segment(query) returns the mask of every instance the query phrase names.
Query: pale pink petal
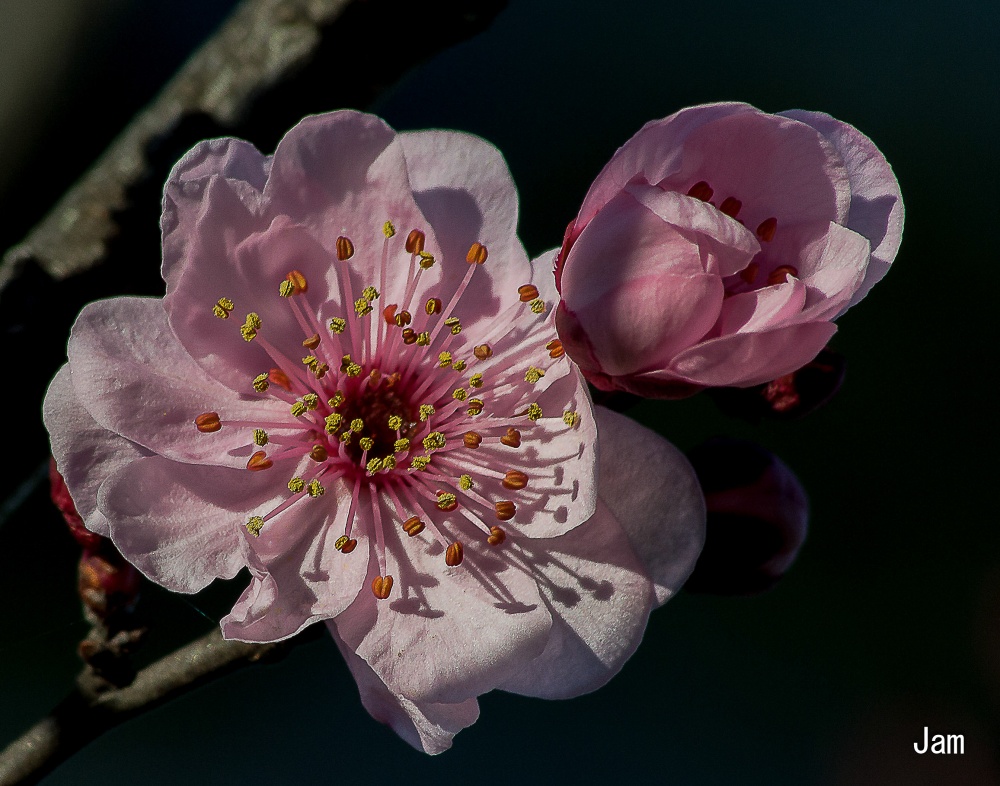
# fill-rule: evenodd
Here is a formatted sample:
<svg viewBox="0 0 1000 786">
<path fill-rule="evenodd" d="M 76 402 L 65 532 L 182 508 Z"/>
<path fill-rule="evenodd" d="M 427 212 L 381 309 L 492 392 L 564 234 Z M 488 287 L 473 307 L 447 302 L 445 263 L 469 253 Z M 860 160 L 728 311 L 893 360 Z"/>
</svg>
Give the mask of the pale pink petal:
<svg viewBox="0 0 1000 786">
<path fill-rule="evenodd" d="M 110 537 L 125 557 L 149 578 L 173 591 L 196 592 L 217 578 L 232 578 L 245 564 L 240 544 L 242 526 L 250 512 L 277 498 L 280 486 L 273 483 L 262 483 L 258 473 L 178 463 L 158 456 L 149 456 L 128 464 L 103 483 L 98 494 L 98 507 L 110 521 Z"/>
<path fill-rule="evenodd" d="M 791 278 L 782 283 L 747 292 L 734 295 L 726 299 L 722 307 L 717 332 L 723 336 L 738 333 L 762 332 L 782 325 L 790 321 L 796 321 L 806 301 L 806 285 L 798 278 Z"/>
<path fill-rule="evenodd" d="M 143 457 L 151 455 L 149 451 L 123 437 L 100 426 L 78 399 L 73 388 L 69 365 L 63 365 L 49 386 L 43 404 L 43 420 L 51 438 L 51 448 L 58 470 L 65 480 L 76 508 L 88 529 L 108 537 L 110 531 L 108 519 L 97 508 L 97 493 L 102 483 L 121 468 Z"/>
<path fill-rule="evenodd" d="M 453 738 L 459 731 L 472 725 L 479 718 L 479 706 L 475 697 L 456 703 L 416 703 L 402 695 L 391 692 L 385 684 L 357 654 L 340 639 L 333 624 L 328 623 L 328 627 L 358 685 L 362 703 L 375 720 L 388 725 L 403 739 L 415 748 L 431 755 L 440 753 L 451 747 Z"/>
<path fill-rule="evenodd" d="M 807 124 L 821 133 L 833 146 L 843 161 L 849 175 L 852 195 L 846 227 L 869 239 L 872 249 L 871 258 L 864 281 L 852 298 L 851 305 L 857 303 L 888 270 L 898 251 L 902 235 L 904 212 L 898 181 L 886 159 L 870 139 L 855 128 L 824 113 L 798 110 L 790 110 L 781 114 Z"/>
<path fill-rule="evenodd" d="M 602 407 L 595 407 L 601 447 L 600 476 L 600 497 L 608 512 L 622 527 L 652 580 L 658 605 L 662 604 L 676 593 L 693 569 L 704 543 L 705 531 L 705 499 L 693 469 L 683 454 L 667 440 L 625 416 Z"/>
<path fill-rule="evenodd" d="M 743 333 L 711 339 L 679 354 L 666 374 L 696 384 L 707 386 L 736 386 L 745 387 L 764 383 L 800 368 L 814 358 L 836 332 L 836 325 L 828 322 L 807 322 L 758 333 Z M 654 377 L 660 372 L 650 372 L 649 377 Z"/>
<path fill-rule="evenodd" d="M 101 426 L 172 460 L 244 468 L 252 450 L 251 429 L 224 426 L 215 433 L 199 433 L 193 421 L 204 412 L 216 412 L 223 418 L 269 420 L 283 411 L 277 403 L 243 399 L 227 388 L 206 376 L 172 334 L 160 300 L 148 298 L 116 298 L 88 304 L 75 322 L 67 348 L 77 397 Z"/>
<path fill-rule="evenodd" d="M 426 532 L 402 545 L 400 528 L 386 529 L 386 549 L 396 560 L 389 570 L 395 581 L 390 601 L 378 601 L 370 591 L 361 592 L 353 605 L 335 619 L 336 630 L 346 644 L 368 663 L 390 691 L 417 703 L 457 703 L 488 691 L 508 679 L 544 650 L 553 621 L 533 577 L 485 544 L 484 540 L 470 541 L 462 535 L 469 530 L 460 524 L 442 531 L 446 538 L 465 541 L 464 563 L 451 569 L 444 565 L 444 548 Z M 372 564 L 365 585 L 369 586 L 379 570 Z"/>
<path fill-rule="evenodd" d="M 641 640 L 654 598 L 647 567 L 637 556 L 615 517 L 604 504 L 600 503 L 594 516 L 570 535 L 540 542 L 520 543 L 516 554 L 537 578 L 553 618 L 552 631 L 544 652 L 499 686 L 502 690 L 549 699 L 569 698 L 596 690 L 614 676 L 633 653 Z"/>
</svg>

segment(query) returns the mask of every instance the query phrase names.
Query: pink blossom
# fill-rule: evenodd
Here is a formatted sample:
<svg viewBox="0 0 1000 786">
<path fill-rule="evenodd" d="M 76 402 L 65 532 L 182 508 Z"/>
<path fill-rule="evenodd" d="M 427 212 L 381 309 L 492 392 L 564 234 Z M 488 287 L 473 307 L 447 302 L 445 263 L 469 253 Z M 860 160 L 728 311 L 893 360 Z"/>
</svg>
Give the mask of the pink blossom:
<svg viewBox="0 0 1000 786">
<path fill-rule="evenodd" d="M 237 139 L 201 143 L 177 164 L 166 186 L 162 222 L 165 299 L 119 298 L 89 304 L 72 328 L 68 356 L 46 397 L 45 416 L 56 460 L 87 527 L 109 537 L 146 576 L 175 591 L 192 592 L 248 567 L 253 580 L 222 625 L 224 636 L 249 641 L 283 640 L 314 621 L 325 620 L 357 679 L 365 707 L 418 748 L 437 753 L 478 716 L 477 696 L 496 687 L 535 696 L 566 697 L 593 690 L 612 676 L 639 643 L 649 610 L 669 598 L 690 572 L 703 540 L 704 501 L 689 464 L 668 442 L 617 414 L 593 409 L 581 374 L 562 349 L 554 328 L 555 289 L 548 264 L 531 264 L 516 236 L 517 196 L 504 161 L 493 147 L 473 136 L 443 131 L 397 134 L 376 117 L 346 111 L 308 118 L 288 133 L 270 158 Z M 597 432 L 607 450 L 598 458 Z"/>
<path fill-rule="evenodd" d="M 833 320 L 862 298 L 887 271 L 901 241 L 903 210 L 898 184 L 887 162 L 873 143 L 856 129 L 825 114 L 795 110 L 771 116 L 745 104 L 728 103 L 693 107 L 646 125 L 616 153 L 591 186 L 577 217 L 568 227 L 555 272 L 562 299 L 555 322 L 567 350 L 595 386 L 663 398 L 686 395 L 708 386 L 747 386 L 763 383 L 798 369 L 817 355 L 836 330 Z"/>
</svg>

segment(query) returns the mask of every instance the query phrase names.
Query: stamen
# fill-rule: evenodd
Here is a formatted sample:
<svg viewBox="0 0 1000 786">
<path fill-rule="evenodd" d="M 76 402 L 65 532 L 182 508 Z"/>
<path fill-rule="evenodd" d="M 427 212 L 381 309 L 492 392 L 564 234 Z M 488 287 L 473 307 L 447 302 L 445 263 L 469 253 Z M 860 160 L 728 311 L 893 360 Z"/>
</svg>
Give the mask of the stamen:
<svg viewBox="0 0 1000 786">
<path fill-rule="evenodd" d="M 388 425 L 391 430 L 397 431 L 401 429 L 403 423 L 402 418 L 398 415 L 391 415 L 388 419 Z"/>
<path fill-rule="evenodd" d="M 308 284 L 304 275 L 299 270 L 292 270 L 286 275 L 286 279 L 294 285 L 294 294 L 301 294 L 307 292 L 308 288 Z"/>
<path fill-rule="evenodd" d="M 690 188 L 687 195 L 706 202 L 710 200 L 714 193 L 713 189 L 709 185 L 706 181 L 699 181 Z"/>
<path fill-rule="evenodd" d="M 446 437 L 441 431 L 435 431 L 428 434 L 422 441 L 423 446 L 426 451 L 430 451 L 439 449 L 443 449 L 446 445 Z"/>
<path fill-rule="evenodd" d="M 439 355 L 439 368 L 445 368 L 450 366 L 452 362 L 452 356 L 450 352 L 446 351 L 442 351 Z"/>
<path fill-rule="evenodd" d="M 330 319 L 329 328 L 334 334 L 342 334 L 346 328 L 346 320 L 340 317 L 334 317 Z"/>
<path fill-rule="evenodd" d="M 350 428 L 352 432 L 356 433 L 360 433 L 364 427 L 364 423 L 363 419 L 359 418 L 354 418 L 350 423 Z"/>
<path fill-rule="evenodd" d="M 362 292 L 361 297 L 370 302 L 375 300 L 379 298 L 380 294 L 374 286 L 367 286 Z"/>
<path fill-rule="evenodd" d="M 538 288 L 531 284 L 526 284 L 518 287 L 519 298 L 521 302 L 527 303 L 538 298 L 539 294 Z"/>
<path fill-rule="evenodd" d="M 473 481 L 471 475 L 466 474 L 462 474 L 459 478 L 459 486 L 462 490 L 467 491 L 473 489 Z"/>
<path fill-rule="evenodd" d="M 565 352 L 562 342 L 557 339 L 547 343 L 545 347 L 549 352 L 549 356 L 552 358 L 559 358 L 563 356 Z"/>
<path fill-rule="evenodd" d="M 262 447 L 266 446 L 269 440 L 266 431 L 260 427 L 253 430 L 253 440 L 256 445 Z"/>
<path fill-rule="evenodd" d="M 533 313 L 538 314 L 542 314 L 545 310 L 545 302 L 540 299 L 536 299 L 530 302 L 530 309 Z"/>
<path fill-rule="evenodd" d="M 254 537 L 259 537 L 259 534 L 264 524 L 264 519 L 260 516 L 251 516 L 246 525 L 245 525 L 248 532 Z"/>
<path fill-rule="evenodd" d="M 452 335 L 456 335 L 460 334 L 462 329 L 460 321 L 457 317 L 452 316 L 444 320 L 444 325 L 449 328 Z"/>
<path fill-rule="evenodd" d="M 474 431 L 470 431 L 465 433 L 463 440 L 466 447 L 472 449 L 477 449 L 480 445 L 482 441 L 481 435 Z"/>
<path fill-rule="evenodd" d="M 475 347 L 473 351 L 475 357 L 480 360 L 485 360 L 489 358 L 494 354 L 489 344 L 482 344 Z"/>
<path fill-rule="evenodd" d="M 483 411 L 484 405 L 483 400 L 477 398 L 469 399 L 467 411 L 467 415 L 474 416 L 478 415 Z"/>
<path fill-rule="evenodd" d="M 525 381 L 531 384 L 535 384 L 545 375 L 545 371 L 534 366 L 530 366 L 525 375 Z"/>
<path fill-rule="evenodd" d="M 506 434 L 499 439 L 501 443 L 510 447 L 515 448 L 520 447 L 521 441 L 521 434 L 519 430 L 514 428 L 508 428 Z"/>
<path fill-rule="evenodd" d="M 232 300 L 222 296 L 213 307 L 213 314 L 220 319 L 228 319 L 235 306 Z"/>
<path fill-rule="evenodd" d="M 445 554 L 445 561 L 447 566 L 452 567 L 458 566 L 463 562 L 464 554 L 462 543 L 460 541 L 456 541 L 449 545 Z"/>
<path fill-rule="evenodd" d="M 728 216 L 735 219 L 737 216 L 742 206 L 742 201 L 730 196 L 725 199 L 720 206 L 719 211 Z"/>
<path fill-rule="evenodd" d="M 194 420 L 194 422 L 198 430 L 203 433 L 212 433 L 218 431 L 223 427 L 218 413 L 214 412 L 208 412 L 200 415 Z"/>
<path fill-rule="evenodd" d="M 798 270 L 794 266 L 788 265 L 783 265 L 774 269 L 768 277 L 767 282 L 768 286 L 773 286 L 783 283 L 787 280 L 787 276 L 798 277 Z"/>
<path fill-rule="evenodd" d="M 311 459 L 317 462 L 323 462 L 327 460 L 328 456 L 328 451 L 322 444 L 318 444 L 313 446 L 309 454 Z"/>
<path fill-rule="evenodd" d="M 439 509 L 445 512 L 450 512 L 455 510 L 458 507 L 457 496 L 449 492 L 438 491 L 436 504 Z"/>
<path fill-rule="evenodd" d="M 359 445 L 363 451 L 367 451 L 371 450 L 374 446 L 374 439 L 370 437 L 362 437 L 359 441 Z"/>
<path fill-rule="evenodd" d="M 283 298 L 289 298 L 294 294 L 295 288 L 291 281 L 286 279 L 281 281 L 279 285 L 279 296 Z"/>
<path fill-rule="evenodd" d="M 290 410 L 290 414 L 294 417 L 300 417 L 305 413 L 307 409 L 305 404 L 300 401 L 296 401 L 291 405 Z"/>
<path fill-rule="evenodd" d="M 410 447 L 410 440 L 407 438 L 397 439 L 394 443 L 394 452 L 397 453 L 407 452 Z"/>
<path fill-rule="evenodd" d="M 430 334 L 427 332 L 422 332 L 417 335 L 416 342 L 417 346 L 426 346 L 430 344 Z"/>
<path fill-rule="evenodd" d="M 265 470 L 273 466 L 273 461 L 268 459 L 264 451 L 257 451 L 251 456 L 246 465 L 248 470 L 255 471 Z"/>
<path fill-rule="evenodd" d="M 369 460 L 366 465 L 366 471 L 369 475 L 373 475 L 380 471 L 383 467 L 383 459 L 375 457 Z"/>
<path fill-rule="evenodd" d="M 342 534 L 335 542 L 335 548 L 344 554 L 348 554 L 354 551 L 357 545 L 357 540 Z"/>
<path fill-rule="evenodd" d="M 312 336 L 302 341 L 302 345 L 307 348 L 311 350 L 315 350 L 319 346 L 321 339 L 318 334 L 313 334 Z"/>
<path fill-rule="evenodd" d="M 390 304 L 383 309 L 383 318 L 388 325 L 396 324 L 395 319 L 395 314 L 398 308 L 398 304 Z"/>
<path fill-rule="evenodd" d="M 755 262 L 750 262 L 744 270 L 739 273 L 739 277 L 748 285 L 752 285 L 757 276 L 759 269 L 759 263 Z"/>
<path fill-rule="evenodd" d="M 424 471 L 430 463 L 431 459 L 429 456 L 416 456 L 411 459 L 411 467 L 419 471 Z"/>
<path fill-rule="evenodd" d="M 329 406 L 332 408 L 337 408 L 344 402 L 345 398 L 344 394 L 341 390 L 336 390 L 333 395 L 328 401 Z"/>
<path fill-rule="evenodd" d="M 433 405 L 427 404 L 423 404 L 418 407 L 419 418 L 422 422 L 426 422 L 430 416 L 434 414 L 436 410 Z"/>
<path fill-rule="evenodd" d="M 442 312 L 442 302 L 440 298 L 431 298 L 425 302 L 425 312 L 429 315 L 433 315 Z"/>
<path fill-rule="evenodd" d="M 403 327 L 410 324 L 412 320 L 412 317 L 409 311 L 404 310 L 394 316 L 393 321 L 397 327 Z"/>
<path fill-rule="evenodd" d="M 506 488 L 512 490 L 519 490 L 525 488 L 528 482 L 528 476 L 523 472 L 516 470 L 510 470 L 505 473 L 504 479 L 500 483 Z"/>
<path fill-rule="evenodd" d="M 418 254 L 424 250 L 425 238 L 424 232 L 416 229 L 410 231 L 405 242 L 405 251 L 411 254 Z"/>
<path fill-rule="evenodd" d="M 474 373 L 470 378 L 469 383 L 470 387 L 477 389 L 483 387 L 483 375 L 480 373 Z"/>
<path fill-rule="evenodd" d="M 336 241 L 336 248 L 337 256 L 340 261 L 345 261 L 349 259 L 354 255 L 355 249 L 351 240 L 345 236 L 339 236 Z"/>
<path fill-rule="evenodd" d="M 402 527 L 409 537 L 413 537 L 417 535 L 425 529 L 425 525 L 423 521 L 416 516 L 412 516 L 403 523 Z"/>
<path fill-rule="evenodd" d="M 504 530 L 497 526 L 490 526 L 490 534 L 487 539 L 487 543 L 492 546 L 497 546 L 503 543 L 506 536 Z"/>
<path fill-rule="evenodd" d="M 264 373 L 254 378 L 252 385 L 256 392 L 265 392 L 269 386 L 268 374 Z"/>
<path fill-rule="evenodd" d="M 463 401 L 467 398 L 468 394 L 464 388 L 458 388 L 452 392 L 452 398 L 459 401 Z"/>
<path fill-rule="evenodd" d="M 272 368 L 268 373 L 268 380 L 272 383 L 284 389 L 285 391 L 290 392 L 292 388 L 291 381 L 287 374 L 278 368 Z"/>
<path fill-rule="evenodd" d="M 317 393 L 307 393 L 302 396 L 302 401 L 308 410 L 313 410 L 317 409 L 319 401 Z"/>
<path fill-rule="evenodd" d="M 382 230 L 384 235 L 386 239 L 390 239 L 395 235 L 396 231 L 394 226 L 391 221 L 387 220 L 384 224 Z"/>
<path fill-rule="evenodd" d="M 488 251 L 485 245 L 475 241 L 470 247 L 466 259 L 469 264 L 482 264 L 488 259 Z"/>
<path fill-rule="evenodd" d="M 363 317 L 371 313 L 373 309 L 369 301 L 364 298 L 360 298 L 355 301 L 354 306 L 356 314 L 359 318 Z"/>
<path fill-rule="evenodd" d="M 777 225 L 777 219 L 774 217 L 770 217 L 766 219 L 757 227 L 756 232 L 757 237 L 763 242 L 770 242 L 773 238 L 775 234 Z"/>
<path fill-rule="evenodd" d="M 407 328 L 402 331 L 402 336 L 404 344 L 410 345 L 414 344 L 417 340 L 417 336 L 414 330 L 410 328 Z"/>
<path fill-rule="evenodd" d="M 393 584 L 393 578 L 390 574 L 386 576 L 377 576 L 372 583 L 372 590 L 375 597 L 380 600 L 386 600 L 390 595 Z"/>
<path fill-rule="evenodd" d="M 565 424 L 571 428 L 576 427 L 580 421 L 580 414 L 571 410 L 566 410 L 563 414 L 562 419 Z"/>
<path fill-rule="evenodd" d="M 314 479 L 308 483 L 307 490 L 310 497 L 317 498 L 321 496 L 325 493 L 325 489 L 319 481 L 318 479 Z"/>
<path fill-rule="evenodd" d="M 511 501 L 506 500 L 496 502 L 495 505 L 496 516 L 499 521 L 507 521 L 513 518 L 516 512 L 516 505 Z"/>
<path fill-rule="evenodd" d="M 421 258 L 419 264 L 421 268 L 428 269 L 434 265 L 435 261 L 435 257 L 427 251 L 422 251 L 417 255 Z"/>
<path fill-rule="evenodd" d="M 452 362 L 452 369 L 458 371 L 463 371 L 467 365 L 465 361 L 461 359 Z"/>
<path fill-rule="evenodd" d="M 287 486 L 290 491 L 294 493 L 300 493 L 305 487 L 305 481 L 300 477 L 295 476 L 289 480 Z"/>
<path fill-rule="evenodd" d="M 536 403 L 530 403 L 525 413 L 529 419 L 534 422 L 543 416 L 542 408 Z"/>
</svg>

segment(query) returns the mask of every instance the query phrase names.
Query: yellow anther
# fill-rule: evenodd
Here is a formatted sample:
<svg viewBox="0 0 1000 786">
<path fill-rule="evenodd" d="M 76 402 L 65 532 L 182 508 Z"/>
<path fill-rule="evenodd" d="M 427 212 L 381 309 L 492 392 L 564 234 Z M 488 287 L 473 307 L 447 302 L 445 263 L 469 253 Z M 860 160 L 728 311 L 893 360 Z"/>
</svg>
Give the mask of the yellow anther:
<svg viewBox="0 0 1000 786">
<path fill-rule="evenodd" d="M 350 428 L 352 432 L 356 433 L 360 433 L 364 427 L 364 423 L 363 419 L 359 418 L 354 418 L 350 423 Z"/>
<path fill-rule="evenodd" d="M 402 438 L 394 441 L 394 452 L 399 453 L 408 451 L 410 446 L 410 440 L 407 438 Z"/>
<path fill-rule="evenodd" d="M 411 459 L 411 467 L 417 470 L 424 471 L 429 464 L 432 458 L 428 456 L 416 456 Z"/>
<path fill-rule="evenodd" d="M 342 334 L 346 327 L 346 320 L 340 317 L 335 317 L 330 320 L 329 328 L 333 333 Z"/>
<path fill-rule="evenodd" d="M 262 324 L 260 316 L 255 312 L 251 312 L 246 315 L 245 326 L 253 330 L 259 330 Z"/>
<path fill-rule="evenodd" d="M 471 376 L 469 381 L 469 385 L 474 388 L 481 388 L 483 385 L 483 375 L 480 373 L 476 373 Z"/>
<path fill-rule="evenodd" d="M 220 319 L 225 319 L 229 318 L 231 312 L 234 308 L 234 304 L 232 300 L 222 296 L 213 307 L 213 314 Z"/>
<path fill-rule="evenodd" d="M 444 368 L 450 366 L 452 362 L 452 357 L 451 353 L 447 351 L 444 351 L 439 354 L 439 367 Z"/>
<path fill-rule="evenodd" d="M 531 403 L 528 407 L 526 414 L 530 420 L 535 421 L 542 417 L 543 413 L 541 407 L 536 403 Z"/>
<path fill-rule="evenodd" d="M 546 307 L 544 301 L 540 299 L 536 299 L 530 302 L 530 307 L 531 311 L 536 314 L 540 314 L 544 312 Z"/>
<path fill-rule="evenodd" d="M 343 548 L 349 541 L 348 537 L 346 535 L 342 535 L 336 540 L 334 545 L 336 550 L 341 551 Z"/>
<path fill-rule="evenodd" d="M 328 401 L 329 406 L 332 408 L 336 408 L 340 406 L 345 400 L 344 393 L 338 389 L 334 394 Z"/>
<path fill-rule="evenodd" d="M 433 266 L 435 262 L 434 256 L 428 252 L 424 251 L 420 251 L 419 254 L 420 260 L 419 264 L 422 269 L 427 269 Z"/>
<path fill-rule="evenodd" d="M 269 386 L 268 373 L 263 373 L 254 378 L 252 385 L 256 392 L 265 392 Z"/>
<path fill-rule="evenodd" d="M 403 423 L 402 418 L 398 415 L 391 415 L 388 419 L 388 424 L 390 429 L 399 431 L 398 430 L 402 428 Z"/>
<path fill-rule="evenodd" d="M 359 440 L 359 444 L 362 450 L 367 451 L 372 449 L 374 445 L 374 439 L 370 437 L 363 437 Z"/>
<path fill-rule="evenodd" d="M 390 470 L 395 468 L 397 463 L 396 459 L 393 455 L 389 455 L 382 459 L 383 465 L 384 470 Z"/>
<path fill-rule="evenodd" d="M 430 341 L 430 336 L 428 332 L 422 332 L 417 336 L 416 343 L 419 346 L 425 346 L 429 345 Z"/>
<path fill-rule="evenodd" d="M 471 416 L 479 415 L 483 411 L 484 405 L 483 400 L 477 398 L 469 399 L 469 405 L 466 412 Z"/>
<path fill-rule="evenodd" d="M 313 355 L 307 355 L 300 360 L 305 365 L 311 368 L 315 368 L 319 360 Z"/>
<path fill-rule="evenodd" d="M 256 428 L 253 432 L 253 440 L 256 445 L 262 447 L 267 445 L 269 440 L 266 431 L 260 428 Z"/>
<path fill-rule="evenodd" d="M 404 327 L 412 322 L 412 316 L 409 312 L 404 310 L 394 315 L 393 320 L 394 324 L 399 327 Z"/>
<path fill-rule="evenodd" d="M 468 395 L 464 388 L 459 388 L 454 390 L 452 394 L 453 399 L 460 401 L 464 401 Z"/>
<path fill-rule="evenodd" d="M 384 235 L 387 239 L 391 238 L 395 235 L 396 231 L 394 226 L 391 221 L 387 220 L 384 224 L 382 230 Z"/>
<path fill-rule="evenodd" d="M 325 489 L 317 479 L 310 481 L 307 487 L 310 497 L 317 498 L 321 496 L 325 493 Z"/>
<path fill-rule="evenodd" d="M 425 313 L 429 315 L 433 315 L 441 312 L 443 307 L 442 302 L 439 298 L 431 298 L 425 302 Z"/>
<path fill-rule="evenodd" d="M 362 368 L 359 364 L 351 362 L 344 370 L 347 376 L 352 377 L 356 377 L 361 374 Z"/>
<path fill-rule="evenodd" d="M 460 321 L 457 317 L 450 317 L 446 319 L 444 324 L 448 327 L 453 335 L 458 335 L 462 330 L 461 326 Z"/>
<path fill-rule="evenodd" d="M 580 416 L 576 411 L 568 410 L 563 413 L 562 419 L 564 423 L 571 428 L 575 427 L 580 422 Z"/>
<path fill-rule="evenodd" d="M 464 370 L 467 366 L 466 361 L 460 359 L 452 363 L 452 369 L 460 372 Z"/>
<path fill-rule="evenodd" d="M 375 457 L 369 460 L 366 465 L 366 470 L 369 475 L 373 475 L 378 472 L 383 468 L 383 459 Z"/>
<path fill-rule="evenodd" d="M 302 401 L 297 401 L 291 405 L 290 411 L 293 417 L 299 417 L 306 412 L 306 406 Z"/>
<path fill-rule="evenodd" d="M 369 301 L 363 298 L 359 298 L 354 304 L 356 315 L 360 318 L 372 312 L 372 307 Z"/>
<path fill-rule="evenodd" d="M 245 526 L 248 532 L 254 537 L 258 537 L 261 530 L 264 524 L 264 519 L 260 516 L 251 516 Z"/>
<path fill-rule="evenodd" d="M 545 371 L 534 366 L 530 366 L 525 375 L 525 381 L 531 384 L 535 384 L 545 375 Z"/>
<path fill-rule="evenodd" d="M 433 405 L 427 404 L 420 405 L 418 410 L 419 414 L 419 418 L 422 422 L 426 422 L 430 416 L 434 414 L 436 410 Z"/>
<path fill-rule="evenodd" d="M 240 328 L 241 334 L 245 341 L 250 342 L 256 337 L 257 331 L 245 324 Z"/>
<path fill-rule="evenodd" d="M 473 485 L 473 481 L 471 476 L 467 474 L 462 474 L 459 479 L 459 487 L 463 490 L 468 490 L 472 489 Z"/>
<path fill-rule="evenodd" d="M 325 418 L 325 431 L 330 434 L 335 434 L 337 430 L 341 425 L 344 417 L 338 413 L 332 413 Z"/>
<path fill-rule="evenodd" d="M 317 394 L 313 393 L 309 393 L 302 396 L 302 401 L 308 410 L 314 410 L 318 407 L 319 399 Z"/>
<path fill-rule="evenodd" d="M 362 292 L 361 297 L 366 300 L 370 302 L 375 300 L 379 298 L 380 293 L 376 290 L 374 286 L 367 286 Z"/>
<path fill-rule="evenodd" d="M 284 298 L 287 298 L 294 294 L 295 288 L 294 284 L 290 281 L 286 279 L 281 282 L 279 286 L 279 295 Z"/>
<path fill-rule="evenodd" d="M 429 434 L 423 439 L 422 443 L 425 450 L 428 451 L 445 448 L 446 443 L 446 439 L 443 433 L 439 431 L 434 431 Z"/>
<path fill-rule="evenodd" d="M 295 476 L 289 480 L 287 486 L 290 491 L 294 493 L 300 493 L 305 487 L 305 481 L 300 477 Z"/>
<path fill-rule="evenodd" d="M 438 508 L 444 511 L 449 511 L 454 510 L 457 505 L 457 496 L 448 492 L 442 492 L 438 494 L 436 504 Z"/>
<path fill-rule="evenodd" d="M 339 435 L 339 439 L 344 445 L 350 444 L 353 433 L 349 430 L 345 430 Z"/>
</svg>

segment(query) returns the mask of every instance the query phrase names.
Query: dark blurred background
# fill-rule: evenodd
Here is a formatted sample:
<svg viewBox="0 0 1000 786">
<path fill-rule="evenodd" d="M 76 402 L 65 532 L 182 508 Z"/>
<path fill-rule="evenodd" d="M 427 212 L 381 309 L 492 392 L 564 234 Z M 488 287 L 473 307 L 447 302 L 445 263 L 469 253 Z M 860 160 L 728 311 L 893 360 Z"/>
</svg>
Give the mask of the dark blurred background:
<svg viewBox="0 0 1000 786">
<path fill-rule="evenodd" d="M 513 0 L 486 32 L 422 64 L 369 107 L 400 130 L 442 126 L 481 134 L 504 151 L 522 195 L 521 237 L 533 255 L 556 245 L 595 173 L 642 123 L 694 103 L 742 99 L 771 112 L 796 107 L 826 111 L 859 127 L 878 144 L 899 175 L 907 211 L 903 245 L 893 271 L 842 321 L 833 346 L 848 357 L 847 383 L 829 406 L 799 422 L 753 425 L 722 415 L 708 397 L 641 405 L 630 413 L 687 449 L 719 433 L 753 439 L 775 451 L 797 472 L 811 495 L 811 532 L 797 563 L 772 592 L 748 599 L 682 594 L 654 614 L 640 650 L 608 687 L 569 702 L 546 702 L 496 693 L 483 697 L 481 721 L 458 736 L 454 749 L 433 759 L 413 751 L 363 712 L 350 676 L 331 642 L 321 639 L 297 648 L 286 661 L 229 677 L 107 734 L 54 773 L 46 784 L 306 783 L 617 783 L 635 780 L 672 784 L 1000 784 L 1000 536 L 995 509 L 997 423 L 995 401 L 997 256 L 993 239 L 996 154 L 999 6 L 985 2 L 702 3 Z M 229 0 L 2 0 L 0 15 L 0 249 L 19 241 L 228 12 Z M 0 574 L 0 746 L 18 735 L 69 690 L 77 668 L 75 644 L 86 632 L 74 593 L 76 549 L 40 488 L 18 500 L 17 485 L 39 467 L 45 448 L 8 442 L 0 536 L 5 568 Z M 187 601 L 151 589 L 143 600 L 154 625 L 152 653 L 211 627 L 239 585 Z M 35 417 L 38 387 L 8 365 L 7 410 L 16 419 Z M 966 735 L 964 756 L 917 756 L 912 750 L 925 728 Z M 132 262 L 151 273 L 160 262 L 152 255 Z M 65 346 L 49 341 L 36 351 L 61 356 Z M 271 132 L 250 140 L 271 152 Z M 158 237 L 155 210 L 144 231 Z M 320 84 L 312 109 L 325 108 Z"/>
</svg>

